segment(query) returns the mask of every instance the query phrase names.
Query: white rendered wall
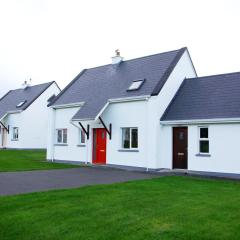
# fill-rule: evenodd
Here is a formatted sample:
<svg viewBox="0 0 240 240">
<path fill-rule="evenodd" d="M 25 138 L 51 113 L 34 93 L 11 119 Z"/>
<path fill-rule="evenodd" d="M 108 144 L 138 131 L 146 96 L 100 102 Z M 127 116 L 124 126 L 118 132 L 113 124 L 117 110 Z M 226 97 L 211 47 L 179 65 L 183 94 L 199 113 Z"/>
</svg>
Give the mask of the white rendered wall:
<svg viewBox="0 0 240 240">
<path fill-rule="evenodd" d="M 112 137 L 111 141 L 107 136 L 107 164 L 113 164 L 131 166 L 142 167 L 146 167 L 146 152 L 145 141 L 147 132 L 146 131 L 146 117 L 145 110 L 147 105 L 147 101 L 135 101 L 137 102 L 119 103 L 111 104 L 102 116 L 102 118 L 107 126 L 112 122 Z M 54 115 L 55 110 L 55 116 L 54 131 L 49 139 L 47 159 L 52 160 L 50 159 L 70 161 L 92 162 L 92 154 L 93 128 L 103 128 L 102 124 L 98 121 L 95 122 L 91 121 L 85 121 L 81 123 L 86 127 L 90 123 L 90 137 L 85 146 L 78 146 L 79 142 L 79 129 L 70 123 L 71 119 L 80 108 L 66 108 L 64 109 L 55 109 L 57 110 L 50 109 L 53 119 Z M 139 136 L 139 145 L 138 152 L 120 152 L 121 146 L 121 127 L 137 127 Z M 67 145 L 60 145 L 56 144 L 56 129 L 67 128 L 68 130 L 68 141 Z M 54 151 L 51 150 L 53 145 Z M 78 126 L 78 122 L 74 123 Z"/>
<path fill-rule="evenodd" d="M 109 127 L 109 123 L 112 123 L 112 139 L 107 141 L 107 164 L 111 164 L 128 166 L 141 167 L 147 167 L 147 150 L 146 146 L 147 140 L 147 117 L 146 110 L 148 102 L 146 101 L 137 101 L 133 102 L 117 103 L 110 104 L 102 116 L 103 119 Z M 121 151 L 122 129 L 122 128 L 126 127 L 138 127 L 138 152 L 125 151 Z"/>
<path fill-rule="evenodd" d="M 79 106 L 78 108 L 74 108 L 56 109 L 57 110 L 50 109 L 50 111 L 55 111 L 55 123 L 51 126 L 54 126 L 54 130 L 52 132 L 52 137 L 51 135 L 52 140 L 49 141 L 47 159 L 51 160 L 52 158 L 56 160 L 63 160 L 68 161 L 66 160 L 75 161 L 86 161 L 86 153 L 87 146 L 78 146 L 79 144 L 79 128 L 78 128 L 70 123 L 71 118 L 72 118 L 79 109 Z M 61 145 L 57 144 L 56 128 L 57 129 L 64 129 L 62 128 L 67 128 L 68 134 L 67 145 Z M 52 146 L 54 148 L 53 155 L 52 157 L 50 152 L 50 150 Z"/>
<path fill-rule="evenodd" d="M 47 101 L 53 94 L 57 95 L 60 91 L 56 84 L 54 83 L 35 100 L 26 110 L 20 113 L 9 114 L 5 120 L 5 124 L 10 126 L 10 132 L 7 136 L 7 148 L 31 148 L 35 149 L 40 148 L 42 149 L 47 147 L 47 130 L 48 114 Z M 19 141 L 12 141 L 12 127 L 19 127 Z"/>
<path fill-rule="evenodd" d="M 188 169 L 191 170 L 204 171 L 217 172 L 236 173 L 240 173 L 240 159 L 239 155 L 240 131 L 240 124 L 213 124 L 207 125 L 209 128 L 209 137 L 210 157 L 195 156 L 199 153 L 198 130 L 198 126 L 192 126 L 192 125 L 188 127 Z"/>
<path fill-rule="evenodd" d="M 22 119 L 22 113 L 12 113 L 14 114 L 9 114 L 5 119 L 5 124 L 6 128 L 9 124 L 9 133 L 10 134 L 4 133 L 7 134 L 7 142 L 6 147 L 9 148 L 21 148 L 24 141 L 24 139 L 20 137 L 22 133 L 22 128 L 23 124 Z M 19 129 L 19 140 L 17 141 L 13 140 L 13 127 L 18 127 Z"/>
<path fill-rule="evenodd" d="M 238 152 L 239 152 L 240 132 L 240 124 L 215 124 L 205 125 L 202 124 L 198 125 L 191 125 L 187 126 L 188 128 L 188 170 L 201 171 L 211 172 L 234 173 L 240 173 L 240 158 Z M 162 130 L 163 136 L 165 140 L 163 146 L 166 153 L 165 156 L 164 168 L 172 169 L 172 130 L 172 126 L 162 126 Z M 205 126 L 209 127 L 209 140 L 210 156 L 195 156 L 199 154 L 199 126 Z"/>
<path fill-rule="evenodd" d="M 148 112 L 149 110 L 148 131 L 148 159 L 150 164 L 148 168 L 164 168 L 171 163 L 166 163 L 166 157 L 169 153 L 165 148 L 166 137 L 164 133 L 160 124 L 160 119 L 185 78 L 191 78 L 196 76 L 191 60 L 187 51 L 185 51 L 182 57 L 169 77 L 158 96 L 151 97 L 149 101 L 149 107 Z"/>
</svg>

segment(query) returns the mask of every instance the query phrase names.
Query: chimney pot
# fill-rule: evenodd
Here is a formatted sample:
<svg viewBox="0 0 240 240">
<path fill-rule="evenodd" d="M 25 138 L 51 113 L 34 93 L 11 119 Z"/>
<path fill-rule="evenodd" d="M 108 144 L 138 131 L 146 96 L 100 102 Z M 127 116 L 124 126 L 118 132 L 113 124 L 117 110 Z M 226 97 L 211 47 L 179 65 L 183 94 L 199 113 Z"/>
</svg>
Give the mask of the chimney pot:
<svg viewBox="0 0 240 240">
<path fill-rule="evenodd" d="M 121 57 L 120 52 L 119 48 L 118 50 L 117 48 L 115 51 L 115 55 L 116 56 L 112 57 L 112 64 L 118 64 L 123 61 L 123 57 Z"/>
</svg>

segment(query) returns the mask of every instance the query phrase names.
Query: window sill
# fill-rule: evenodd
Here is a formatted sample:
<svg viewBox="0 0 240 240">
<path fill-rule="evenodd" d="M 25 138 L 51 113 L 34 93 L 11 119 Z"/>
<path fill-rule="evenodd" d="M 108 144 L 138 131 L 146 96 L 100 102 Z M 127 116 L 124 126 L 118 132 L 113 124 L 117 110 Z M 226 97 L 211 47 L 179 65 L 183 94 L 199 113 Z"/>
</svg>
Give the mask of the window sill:
<svg viewBox="0 0 240 240">
<path fill-rule="evenodd" d="M 11 141 L 20 141 L 17 139 L 11 139 Z"/>
<path fill-rule="evenodd" d="M 139 150 L 137 149 L 120 149 L 117 151 L 122 152 L 139 152 Z"/>
<path fill-rule="evenodd" d="M 68 144 L 64 144 L 58 143 L 59 144 L 54 144 L 54 146 L 68 146 Z"/>
<path fill-rule="evenodd" d="M 206 154 L 202 153 L 199 153 L 194 156 L 203 157 L 211 157 L 211 154 L 207 153 Z"/>
<path fill-rule="evenodd" d="M 77 144 L 79 145 L 75 145 L 78 147 L 86 147 L 86 144 Z"/>
</svg>

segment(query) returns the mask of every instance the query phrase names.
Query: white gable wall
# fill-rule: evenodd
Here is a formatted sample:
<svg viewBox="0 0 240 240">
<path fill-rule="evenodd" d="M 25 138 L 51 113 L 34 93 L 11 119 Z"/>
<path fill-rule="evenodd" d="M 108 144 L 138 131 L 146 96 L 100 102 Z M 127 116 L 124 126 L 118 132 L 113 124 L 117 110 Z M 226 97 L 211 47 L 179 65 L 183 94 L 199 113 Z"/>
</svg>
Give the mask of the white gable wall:
<svg viewBox="0 0 240 240">
<path fill-rule="evenodd" d="M 7 148 L 46 148 L 47 144 L 47 132 L 48 110 L 47 106 L 48 102 L 47 101 L 53 94 L 57 95 L 60 91 L 56 84 L 54 83 L 35 100 L 26 110 L 19 113 L 10 114 L 6 117 L 5 124 L 10 126 L 10 132 L 7 136 Z M 12 141 L 12 127 L 19 127 L 19 141 Z"/>
<path fill-rule="evenodd" d="M 185 78 L 197 77 L 193 66 L 191 60 L 187 51 L 185 51 L 175 68 L 170 75 L 167 81 L 160 92 L 158 96 L 151 97 L 149 101 L 149 106 L 148 113 L 149 111 L 148 130 L 148 156 L 149 168 L 166 168 L 166 166 L 169 166 L 169 161 L 165 158 L 169 153 L 165 148 L 165 144 L 166 138 L 169 138 L 169 136 L 164 134 L 163 130 L 160 124 L 160 119 L 163 114 L 179 88 Z"/>
</svg>

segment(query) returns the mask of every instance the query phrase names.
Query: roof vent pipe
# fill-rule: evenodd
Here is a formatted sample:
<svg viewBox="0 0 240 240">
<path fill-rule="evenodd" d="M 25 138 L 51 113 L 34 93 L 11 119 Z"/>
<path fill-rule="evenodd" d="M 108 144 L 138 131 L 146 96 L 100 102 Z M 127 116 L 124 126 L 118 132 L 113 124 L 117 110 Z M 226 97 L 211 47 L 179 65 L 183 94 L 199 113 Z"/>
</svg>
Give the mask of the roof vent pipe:
<svg viewBox="0 0 240 240">
<path fill-rule="evenodd" d="M 123 57 L 120 56 L 120 52 L 118 48 L 116 51 L 115 49 L 115 55 L 116 56 L 112 57 L 112 64 L 118 64 L 123 61 Z"/>
</svg>

